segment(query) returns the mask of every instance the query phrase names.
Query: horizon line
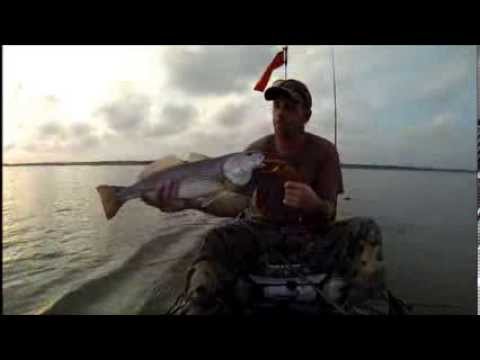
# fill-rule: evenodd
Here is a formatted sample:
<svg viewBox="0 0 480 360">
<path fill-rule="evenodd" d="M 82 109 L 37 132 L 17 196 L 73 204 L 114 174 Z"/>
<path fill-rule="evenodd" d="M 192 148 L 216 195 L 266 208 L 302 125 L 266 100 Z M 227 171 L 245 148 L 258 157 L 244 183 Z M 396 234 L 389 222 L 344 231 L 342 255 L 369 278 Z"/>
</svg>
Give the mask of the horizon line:
<svg viewBox="0 0 480 360">
<path fill-rule="evenodd" d="M 66 162 L 62 161 L 58 162 L 18 163 L 2 163 L 2 166 L 54 166 L 59 165 L 64 166 L 87 165 L 116 164 L 120 165 L 123 164 L 149 164 L 158 160 L 103 160 L 101 161 L 94 161 Z M 473 173 L 478 172 L 478 169 L 470 169 L 448 168 L 440 168 L 423 166 L 401 165 L 370 164 L 352 163 L 340 163 L 340 167 L 358 167 L 381 168 L 403 169 L 422 170 L 444 171 L 465 172 Z"/>
</svg>

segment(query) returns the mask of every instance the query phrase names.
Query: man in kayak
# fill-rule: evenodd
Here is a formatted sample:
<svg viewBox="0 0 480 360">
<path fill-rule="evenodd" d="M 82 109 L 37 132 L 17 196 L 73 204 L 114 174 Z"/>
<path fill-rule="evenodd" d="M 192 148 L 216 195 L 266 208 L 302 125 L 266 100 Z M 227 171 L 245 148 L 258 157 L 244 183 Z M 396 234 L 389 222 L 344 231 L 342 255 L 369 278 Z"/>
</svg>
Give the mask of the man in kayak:
<svg viewBox="0 0 480 360">
<path fill-rule="evenodd" d="M 336 221 L 337 198 L 344 190 L 339 158 L 335 145 L 324 138 L 305 131 L 305 127 L 311 118 L 312 98 L 307 86 L 298 80 L 276 80 L 265 92 L 265 100 L 273 102 L 273 121 L 274 133 L 257 140 L 248 146 L 246 150 L 261 151 L 278 160 L 283 161 L 300 176 L 286 179 L 280 176 L 260 175 L 250 189 L 244 210 L 234 221 L 213 229 L 206 234 L 199 252 L 187 274 L 182 314 L 204 314 L 224 312 L 229 310 L 224 301 L 240 275 L 251 272 L 273 252 L 281 253 L 285 261 L 305 264 L 318 272 L 334 274 L 346 280 L 349 285 L 346 289 L 345 299 L 350 295 L 349 291 L 356 286 L 374 292 L 384 288 L 384 281 L 381 231 L 373 219 L 358 217 Z M 175 197 L 172 188 L 158 188 L 158 202 L 167 204 L 170 199 Z M 202 210 L 209 213 L 208 208 Z"/>
</svg>

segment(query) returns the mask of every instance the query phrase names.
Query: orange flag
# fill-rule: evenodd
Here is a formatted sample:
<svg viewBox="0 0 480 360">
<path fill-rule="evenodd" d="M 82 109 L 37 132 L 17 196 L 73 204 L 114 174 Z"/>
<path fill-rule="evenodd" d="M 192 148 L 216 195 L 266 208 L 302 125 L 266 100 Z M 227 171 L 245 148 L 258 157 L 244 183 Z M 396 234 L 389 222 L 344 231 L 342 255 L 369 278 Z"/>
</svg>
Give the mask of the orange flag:
<svg viewBox="0 0 480 360">
<path fill-rule="evenodd" d="M 268 83 L 270 79 L 272 72 L 276 69 L 282 66 L 285 62 L 284 55 L 284 51 L 281 51 L 277 53 L 272 61 L 268 66 L 260 79 L 257 83 L 254 88 L 254 90 L 263 92 L 267 86 Z"/>
</svg>

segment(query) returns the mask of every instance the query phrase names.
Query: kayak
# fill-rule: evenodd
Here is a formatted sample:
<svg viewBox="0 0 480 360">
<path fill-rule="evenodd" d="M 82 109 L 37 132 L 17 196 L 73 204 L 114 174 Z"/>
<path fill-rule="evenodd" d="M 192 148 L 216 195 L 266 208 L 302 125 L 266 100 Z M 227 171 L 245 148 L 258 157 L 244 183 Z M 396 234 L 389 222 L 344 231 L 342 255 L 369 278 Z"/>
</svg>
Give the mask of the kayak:
<svg viewBox="0 0 480 360">
<path fill-rule="evenodd" d="M 406 315 L 412 312 L 413 308 L 387 290 L 375 291 L 374 295 L 357 300 L 350 296 L 351 292 L 347 292 L 347 282 L 340 278 L 322 273 L 308 273 L 305 267 L 300 264 L 276 265 L 268 264 L 261 273 L 252 273 L 240 277 L 231 291 L 222 297 L 221 305 L 207 314 L 212 315 L 276 315 L 280 316 L 289 315 L 297 316 L 340 315 Z M 186 304 L 181 294 L 166 314 L 185 314 Z"/>
<path fill-rule="evenodd" d="M 346 299 L 347 282 L 342 279 L 328 274 L 308 273 L 301 264 L 291 264 L 289 265 L 268 265 L 268 270 L 261 274 L 249 274 L 238 281 L 235 289 L 236 311 L 245 314 L 279 314 L 318 315 L 327 314 L 350 315 L 405 315 L 411 312 L 412 308 L 407 304 L 393 295 L 389 290 L 377 291 L 374 296 L 355 302 Z"/>
</svg>

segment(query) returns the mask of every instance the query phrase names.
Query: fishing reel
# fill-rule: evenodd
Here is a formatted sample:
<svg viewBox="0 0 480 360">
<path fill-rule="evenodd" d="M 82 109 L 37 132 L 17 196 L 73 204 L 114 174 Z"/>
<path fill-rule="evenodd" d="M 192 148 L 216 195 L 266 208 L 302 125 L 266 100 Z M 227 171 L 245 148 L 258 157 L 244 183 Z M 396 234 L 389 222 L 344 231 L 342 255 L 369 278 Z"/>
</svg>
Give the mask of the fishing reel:
<svg viewBox="0 0 480 360">
<path fill-rule="evenodd" d="M 305 176 L 298 170 L 286 161 L 272 155 L 266 155 L 266 159 L 263 162 L 263 167 L 256 170 L 256 191 L 255 196 L 258 210 L 264 217 L 272 219 L 281 218 L 289 221 L 293 221 L 299 218 L 298 211 L 283 204 L 282 200 L 283 198 L 284 186 L 287 181 L 301 182 L 305 182 Z"/>
<path fill-rule="evenodd" d="M 286 181 L 288 180 L 295 181 L 304 181 L 304 176 L 300 172 L 290 165 L 289 165 L 287 161 L 271 155 L 267 155 L 265 160 L 263 162 L 263 166 L 257 170 L 258 174 L 273 175 L 282 178 Z"/>
</svg>

